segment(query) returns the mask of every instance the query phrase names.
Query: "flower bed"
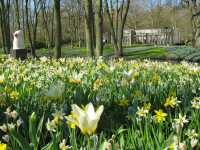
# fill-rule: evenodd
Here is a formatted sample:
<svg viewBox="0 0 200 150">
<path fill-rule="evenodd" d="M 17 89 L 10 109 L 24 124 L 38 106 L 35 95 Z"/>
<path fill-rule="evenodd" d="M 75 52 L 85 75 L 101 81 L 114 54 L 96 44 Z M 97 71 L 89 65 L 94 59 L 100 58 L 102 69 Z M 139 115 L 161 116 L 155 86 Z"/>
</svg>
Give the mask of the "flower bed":
<svg viewBox="0 0 200 150">
<path fill-rule="evenodd" d="M 2 137 L 0 149 L 22 149 L 26 150 L 37 149 L 52 150 L 61 149 L 100 149 L 104 150 L 117 149 L 185 149 L 199 149 L 200 145 L 198 143 L 200 131 L 200 125 L 199 121 L 200 117 L 200 70 L 199 65 L 183 62 L 180 64 L 173 64 L 165 62 L 140 61 L 108 60 L 98 59 L 98 60 L 78 58 L 61 59 L 58 61 L 44 57 L 38 60 L 33 59 L 22 62 L 11 58 L 0 58 L 0 113 L 1 119 L 0 123 L 1 127 L 0 136 Z M 92 107 L 100 108 L 97 110 Z"/>
</svg>

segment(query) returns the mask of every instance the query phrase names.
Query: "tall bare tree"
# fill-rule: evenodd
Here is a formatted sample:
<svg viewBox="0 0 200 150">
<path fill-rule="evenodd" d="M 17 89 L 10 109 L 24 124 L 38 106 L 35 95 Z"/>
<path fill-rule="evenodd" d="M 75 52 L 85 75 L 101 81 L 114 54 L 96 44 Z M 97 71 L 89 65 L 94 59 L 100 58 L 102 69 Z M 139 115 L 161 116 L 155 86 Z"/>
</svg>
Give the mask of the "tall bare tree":
<svg viewBox="0 0 200 150">
<path fill-rule="evenodd" d="M 0 23 L 1 27 L 2 37 L 3 48 L 5 53 L 9 53 L 11 48 L 11 41 L 10 26 L 10 11 L 11 1 L 9 0 L 1 0 L 0 3 Z"/>
<path fill-rule="evenodd" d="M 94 56 L 94 18 L 93 5 L 93 1 L 91 0 L 84 0 L 85 18 L 85 30 L 86 34 L 85 32 L 86 36 L 86 45 L 88 52 L 89 56 Z"/>
<path fill-rule="evenodd" d="M 61 56 L 61 47 L 62 41 L 61 26 L 61 19 L 60 4 L 60 0 L 54 0 L 55 17 L 55 56 L 58 60 Z"/>
<path fill-rule="evenodd" d="M 96 29 L 96 47 L 95 56 L 98 57 L 103 55 L 103 2 L 104 1 L 100 0 L 95 1 L 97 2 L 97 11 L 95 15 Z"/>
<path fill-rule="evenodd" d="M 21 27 L 20 18 L 19 4 L 19 0 L 15 0 L 15 7 L 16 19 L 18 31 Z"/>
<path fill-rule="evenodd" d="M 110 5 L 111 7 L 109 7 L 108 0 L 105 0 L 105 7 L 108 17 L 111 33 L 112 38 L 113 42 L 112 42 L 115 52 L 116 57 L 122 57 L 123 55 L 123 49 L 122 45 L 123 39 L 123 34 L 126 21 L 129 9 L 130 4 L 130 0 L 121 0 L 123 1 L 115 0 L 117 1 L 110 0 L 110 2 L 112 5 Z M 113 9 L 115 10 L 116 18 L 115 17 L 117 24 L 116 22 L 116 26 L 114 26 L 114 20 L 112 16 L 112 13 Z M 113 3 L 114 1 L 116 4 L 117 5 L 113 5 Z M 111 6 L 115 7 L 116 8 L 111 8 L 113 7 Z"/>
</svg>

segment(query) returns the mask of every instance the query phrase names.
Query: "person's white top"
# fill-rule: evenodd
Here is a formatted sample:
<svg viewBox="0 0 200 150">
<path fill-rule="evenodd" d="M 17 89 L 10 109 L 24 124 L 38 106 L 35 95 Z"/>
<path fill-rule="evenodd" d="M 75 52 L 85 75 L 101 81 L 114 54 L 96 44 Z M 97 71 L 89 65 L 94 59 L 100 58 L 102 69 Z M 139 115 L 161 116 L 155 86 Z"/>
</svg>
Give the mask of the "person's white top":
<svg viewBox="0 0 200 150">
<path fill-rule="evenodd" d="M 14 40 L 13 41 L 13 50 L 22 49 L 26 48 L 24 46 L 23 34 L 22 30 L 19 30 L 13 33 L 13 35 Z"/>
</svg>

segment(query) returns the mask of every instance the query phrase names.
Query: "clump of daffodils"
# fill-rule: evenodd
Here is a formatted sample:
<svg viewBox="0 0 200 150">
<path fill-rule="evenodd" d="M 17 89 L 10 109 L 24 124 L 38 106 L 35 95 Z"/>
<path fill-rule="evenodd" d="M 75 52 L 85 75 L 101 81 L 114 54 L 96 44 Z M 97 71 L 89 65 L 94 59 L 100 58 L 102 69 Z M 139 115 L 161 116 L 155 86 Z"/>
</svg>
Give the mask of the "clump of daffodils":
<svg viewBox="0 0 200 150">
<path fill-rule="evenodd" d="M 200 107 L 200 97 L 196 97 L 192 100 L 191 105 L 192 103 L 192 108 L 198 109 L 199 111 Z"/>
<path fill-rule="evenodd" d="M 101 87 L 102 87 L 105 81 L 102 79 L 98 79 L 94 81 L 96 82 L 93 83 L 93 90 L 95 91 L 99 89 Z"/>
<path fill-rule="evenodd" d="M 181 102 L 177 100 L 177 97 L 171 96 L 167 98 L 165 104 L 164 105 L 165 107 L 169 107 L 173 108 L 177 106 L 179 106 L 177 105 Z"/>
<path fill-rule="evenodd" d="M 166 113 L 161 109 L 157 110 L 155 110 L 155 113 L 154 117 L 157 122 L 160 123 L 166 120 L 167 114 L 168 113 Z"/>
<path fill-rule="evenodd" d="M 98 108 L 96 112 L 92 103 L 90 103 L 83 109 L 81 108 L 75 104 L 72 105 L 72 110 L 70 115 L 66 117 L 67 121 L 67 124 L 71 127 L 76 127 L 80 128 L 80 129 L 83 134 L 90 135 L 94 133 L 96 131 L 98 124 L 99 121 L 104 109 L 104 107 L 103 105 Z"/>
<path fill-rule="evenodd" d="M 8 122 L 3 124 L 3 125 L 0 126 L 0 130 L 4 133 L 6 134 L 2 136 L 2 139 L 6 142 L 8 143 L 10 138 L 8 134 L 8 133 L 16 128 L 19 128 L 23 123 L 23 121 L 21 117 L 18 116 L 20 115 L 16 112 L 18 111 L 12 110 L 11 109 L 9 106 L 4 113 L 6 115 L 7 119 Z M 11 121 L 13 122 L 10 122 Z M 1 150 L 1 147 L 0 149 Z"/>
<path fill-rule="evenodd" d="M 9 106 L 4 113 L 7 117 L 15 119 L 18 117 L 18 114 L 14 109 L 13 112 Z"/>
<path fill-rule="evenodd" d="M 178 137 L 176 136 L 174 136 L 173 139 L 172 145 L 171 143 L 167 148 L 166 146 L 165 150 L 187 150 L 187 146 L 185 142 L 186 141 L 180 142 Z"/>
</svg>

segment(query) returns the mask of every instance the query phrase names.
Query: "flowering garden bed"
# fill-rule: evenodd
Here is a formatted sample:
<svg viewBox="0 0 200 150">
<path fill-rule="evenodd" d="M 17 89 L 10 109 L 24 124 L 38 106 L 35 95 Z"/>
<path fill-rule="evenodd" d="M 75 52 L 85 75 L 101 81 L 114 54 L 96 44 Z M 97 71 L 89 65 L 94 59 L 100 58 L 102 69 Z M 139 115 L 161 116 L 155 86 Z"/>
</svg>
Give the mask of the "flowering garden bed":
<svg viewBox="0 0 200 150">
<path fill-rule="evenodd" d="M 22 62 L 11 58 L 0 58 L 0 65 L 0 133 L 1 139 L 0 150 L 9 149 L 16 150 L 20 149 L 27 150 L 51 150 L 82 149 L 93 150 L 98 149 L 102 150 L 123 149 L 131 150 L 138 149 L 178 149 L 182 150 L 187 149 L 200 149 L 199 141 L 200 129 L 200 70 L 199 65 L 183 62 L 180 64 L 173 64 L 165 62 L 139 61 L 109 60 L 98 59 L 98 60 L 78 58 L 60 59 L 59 61 L 47 59 L 45 56 L 38 60 L 33 59 Z"/>
</svg>

